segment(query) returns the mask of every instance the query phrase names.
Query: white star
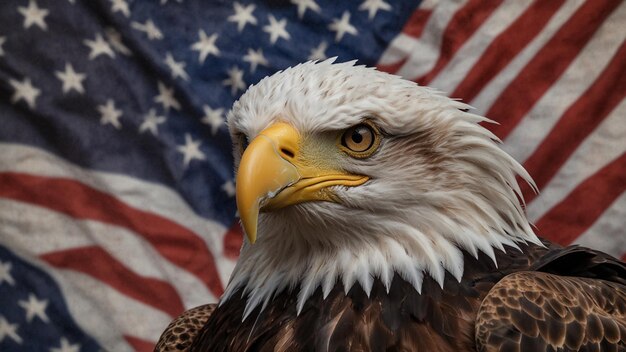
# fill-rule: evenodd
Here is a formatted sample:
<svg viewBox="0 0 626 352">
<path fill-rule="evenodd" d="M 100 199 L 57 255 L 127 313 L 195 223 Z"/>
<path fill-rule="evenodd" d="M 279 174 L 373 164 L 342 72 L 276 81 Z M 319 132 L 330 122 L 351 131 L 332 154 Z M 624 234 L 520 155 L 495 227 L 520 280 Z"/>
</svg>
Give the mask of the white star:
<svg viewBox="0 0 626 352">
<path fill-rule="evenodd" d="M 231 86 L 231 94 L 235 95 L 238 90 L 244 90 L 246 87 L 243 77 L 244 71 L 235 66 L 228 71 L 229 79 L 223 80 L 222 84 L 226 86 Z"/>
<path fill-rule="evenodd" d="M 252 14 L 256 7 L 255 5 L 242 6 L 239 2 L 234 2 L 234 8 L 235 14 L 228 17 L 228 21 L 237 23 L 237 27 L 239 32 L 243 30 L 247 23 L 249 23 L 252 25 L 257 25 L 257 19 Z"/>
<path fill-rule="evenodd" d="M 14 104 L 21 100 L 25 101 L 31 109 L 35 108 L 36 98 L 40 95 L 41 91 L 37 88 L 32 85 L 29 78 L 25 78 L 22 82 L 12 79 L 9 80 L 10 85 L 15 89 L 14 93 L 10 101 Z"/>
<path fill-rule="evenodd" d="M 235 185 L 234 184 L 232 180 L 227 180 L 221 187 L 221 188 L 229 197 L 233 197 L 235 195 L 236 191 Z"/>
<path fill-rule="evenodd" d="M 156 26 L 152 20 L 148 19 L 144 24 L 134 21 L 131 23 L 131 27 L 146 34 L 149 40 L 159 40 L 163 39 L 163 35 L 161 31 Z"/>
<path fill-rule="evenodd" d="M 370 20 L 374 18 L 378 11 L 379 10 L 383 10 L 388 11 L 392 9 L 391 5 L 382 0 L 366 0 L 359 6 L 359 10 L 366 10 L 369 12 L 368 16 Z"/>
<path fill-rule="evenodd" d="M 48 323 L 49 319 L 45 312 L 45 310 L 48 304 L 48 300 L 38 300 L 34 294 L 29 294 L 28 301 L 20 300 L 17 304 L 26 310 L 26 320 L 30 323 L 35 316 L 39 318 L 44 322 Z"/>
<path fill-rule="evenodd" d="M 16 331 L 18 327 L 18 324 L 9 324 L 9 322 L 3 317 L 5 316 L 0 316 L 0 342 L 2 342 L 7 336 L 9 337 L 17 343 L 20 344 L 22 343 L 22 338 L 18 335 Z"/>
<path fill-rule="evenodd" d="M 270 36 L 270 40 L 271 44 L 275 44 L 278 38 L 282 38 L 286 40 L 290 40 L 290 35 L 286 30 L 287 20 L 285 19 L 278 21 L 276 19 L 273 15 L 269 15 L 268 18 L 271 23 L 263 27 L 263 31 L 267 32 Z"/>
<path fill-rule="evenodd" d="M 184 68 L 186 64 L 183 61 L 179 62 L 175 61 L 175 60 L 170 52 L 167 52 L 165 61 L 164 61 L 169 68 L 171 72 L 172 77 L 175 79 L 179 77 L 186 81 L 190 79 Z"/>
<path fill-rule="evenodd" d="M 264 57 L 262 49 L 260 48 L 256 51 L 255 51 L 250 48 L 248 50 L 248 54 L 243 57 L 243 61 L 248 62 L 250 63 L 251 67 L 251 72 L 255 72 L 256 69 L 258 65 L 268 66 L 269 64 L 268 60 Z"/>
<path fill-rule="evenodd" d="M 199 51 L 199 62 L 203 63 L 208 55 L 211 54 L 215 56 L 219 56 L 220 52 L 215 43 L 218 37 L 218 34 L 212 34 L 211 36 L 207 36 L 203 30 L 199 30 L 199 35 L 200 39 L 191 46 L 192 50 Z"/>
<path fill-rule="evenodd" d="M 150 131 L 154 136 L 158 136 L 158 125 L 163 123 L 166 121 L 166 117 L 162 116 L 157 116 L 155 109 L 150 109 L 148 113 L 144 116 L 144 120 L 139 128 L 139 133 L 142 133 L 146 131 Z"/>
<path fill-rule="evenodd" d="M 332 31 L 336 32 L 335 42 L 339 42 L 346 32 L 353 35 L 357 35 L 358 33 L 357 29 L 349 23 L 350 18 L 350 14 L 347 10 L 342 15 L 341 19 L 333 19 L 333 22 L 327 27 Z"/>
<path fill-rule="evenodd" d="M 207 105 L 204 105 L 203 108 L 205 116 L 202 118 L 201 122 L 207 124 L 211 126 L 211 131 L 212 135 L 215 135 L 220 127 L 224 122 L 223 113 L 225 109 L 219 108 L 217 109 L 213 109 Z"/>
<path fill-rule="evenodd" d="M 6 37 L 2 36 L 0 36 L 0 56 L 4 56 L 4 52 L 5 54 L 3 47 L 2 47 L 6 40 Z"/>
<path fill-rule="evenodd" d="M 321 9 L 320 9 L 319 5 L 314 1 L 316 0 L 291 0 L 291 4 L 297 5 L 298 18 L 302 19 L 307 9 L 309 9 L 309 8 L 313 11 L 319 13 Z"/>
<path fill-rule="evenodd" d="M 107 40 L 113 48 L 116 51 L 124 55 L 130 56 L 132 53 L 129 48 L 124 45 L 123 43 L 121 34 L 112 27 L 105 28 L 105 33 Z"/>
<path fill-rule="evenodd" d="M 308 58 L 308 60 L 317 60 L 321 61 L 326 59 L 327 57 L 325 53 L 328 47 L 328 44 L 324 41 L 323 41 L 315 48 L 311 49 L 311 52 Z"/>
<path fill-rule="evenodd" d="M 10 272 L 12 267 L 12 265 L 9 261 L 5 263 L 0 261 L 0 285 L 5 281 L 11 286 L 15 285 L 15 281 Z"/>
<path fill-rule="evenodd" d="M 36 1 L 30 0 L 28 7 L 18 7 L 18 11 L 24 16 L 24 20 L 23 27 L 26 29 L 30 28 L 32 25 L 36 25 L 45 31 L 47 30 L 47 25 L 45 22 L 44 17 L 48 15 L 50 11 L 38 7 Z"/>
<path fill-rule="evenodd" d="M 86 78 L 86 74 L 80 73 L 75 72 L 74 69 L 70 63 L 66 63 L 64 72 L 60 71 L 56 71 L 55 74 L 62 82 L 63 86 L 62 89 L 64 94 L 68 92 L 73 89 L 80 93 L 80 94 L 84 93 L 84 88 L 81 82 Z"/>
<path fill-rule="evenodd" d="M 162 82 L 158 82 L 158 87 L 159 93 L 154 99 L 155 102 L 162 104 L 163 108 L 167 111 L 171 108 L 178 110 L 180 110 L 180 106 L 179 102 L 175 99 L 174 94 L 174 90 L 168 87 L 164 84 Z"/>
<path fill-rule="evenodd" d="M 199 140 L 195 141 L 191 138 L 190 134 L 185 134 L 185 145 L 179 145 L 176 149 L 184 155 L 184 164 L 186 168 L 192 160 L 196 159 L 201 160 L 205 160 L 206 158 L 204 154 L 199 150 L 201 143 Z"/>
<path fill-rule="evenodd" d="M 121 124 L 119 120 L 122 115 L 122 111 L 115 108 L 115 104 L 112 99 L 108 99 L 106 105 L 99 105 L 97 108 L 101 115 L 100 123 L 103 125 L 109 124 L 113 125 L 117 129 L 121 129 Z"/>
<path fill-rule="evenodd" d="M 60 347 L 56 348 L 52 348 L 48 351 L 53 352 L 79 352 L 80 350 L 80 344 L 70 344 L 68 340 L 64 337 L 62 337 L 60 343 L 61 341 L 61 343 Z"/>
<path fill-rule="evenodd" d="M 102 54 L 107 55 L 114 59 L 115 53 L 107 42 L 103 38 L 101 34 L 97 34 L 95 40 L 84 40 L 83 43 L 90 48 L 89 60 L 92 60 Z"/>
<path fill-rule="evenodd" d="M 112 12 L 114 13 L 120 11 L 125 17 L 129 17 L 130 16 L 130 12 L 128 4 L 125 0 L 110 0 L 112 4 L 111 11 Z"/>
</svg>

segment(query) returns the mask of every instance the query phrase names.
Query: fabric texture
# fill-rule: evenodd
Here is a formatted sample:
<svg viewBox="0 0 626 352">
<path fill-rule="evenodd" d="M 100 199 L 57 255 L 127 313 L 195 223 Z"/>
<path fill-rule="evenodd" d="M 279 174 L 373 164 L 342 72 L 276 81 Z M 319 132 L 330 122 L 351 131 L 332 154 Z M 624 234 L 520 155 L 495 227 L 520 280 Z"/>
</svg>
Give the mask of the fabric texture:
<svg viewBox="0 0 626 352">
<path fill-rule="evenodd" d="M 539 186 L 539 194 L 522 184 L 528 215 L 539 235 L 563 245 L 579 244 L 601 250 L 624 260 L 626 253 L 626 73 L 626 4 L 619 0 L 415 1 L 367 0 L 355 2 L 323 0 L 257 1 L 143 0 L 5 0 L 0 5 L 0 351 L 150 351 L 172 319 L 186 309 L 217 301 L 226 285 L 243 239 L 236 215 L 230 136 L 224 122 L 229 108 L 250 84 L 299 62 L 337 57 L 338 62 L 353 60 L 441 90 L 474 106 L 475 112 L 498 122 L 488 126 L 503 142 L 503 148 L 524 165 Z"/>
</svg>

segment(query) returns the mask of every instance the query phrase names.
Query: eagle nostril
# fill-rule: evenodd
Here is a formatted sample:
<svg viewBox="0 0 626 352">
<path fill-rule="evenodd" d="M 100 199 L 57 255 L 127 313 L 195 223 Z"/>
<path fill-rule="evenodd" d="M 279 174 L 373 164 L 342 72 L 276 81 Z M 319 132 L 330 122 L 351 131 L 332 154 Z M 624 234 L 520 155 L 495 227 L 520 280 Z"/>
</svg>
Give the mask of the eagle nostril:
<svg viewBox="0 0 626 352">
<path fill-rule="evenodd" d="M 290 159 L 295 157 L 295 156 L 294 152 L 286 148 L 281 148 L 280 151 L 283 155 Z"/>
</svg>

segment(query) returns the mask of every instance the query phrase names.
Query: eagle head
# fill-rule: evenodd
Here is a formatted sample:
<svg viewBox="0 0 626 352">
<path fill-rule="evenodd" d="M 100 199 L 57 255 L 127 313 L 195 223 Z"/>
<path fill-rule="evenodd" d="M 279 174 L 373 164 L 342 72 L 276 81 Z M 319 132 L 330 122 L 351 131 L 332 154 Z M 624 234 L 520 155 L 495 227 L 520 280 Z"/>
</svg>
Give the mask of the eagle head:
<svg viewBox="0 0 626 352">
<path fill-rule="evenodd" d="M 346 292 L 358 283 L 368 295 L 374 280 L 379 279 L 388 290 L 396 274 L 420 292 L 424 275 L 429 275 L 443 287 L 445 271 L 460 281 L 463 274 L 463 251 L 475 256 L 481 250 L 495 261 L 494 249 L 505 251 L 504 244 L 516 248 L 518 243 L 540 243 L 529 225 L 520 202 L 521 194 L 516 179 L 517 174 L 532 185 L 532 180 L 523 167 L 498 147 L 498 138 L 478 123 L 490 120 L 468 112 L 469 106 L 433 90 L 395 76 L 349 62 L 336 64 L 331 61 L 307 62 L 277 73 L 250 87 L 234 105 L 227 118 L 234 145 L 237 207 L 247 239 L 222 301 L 240 289 L 247 297 L 245 317 L 258 305 L 265 306 L 272 297 L 284 290 L 298 290 L 298 313 L 308 297 L 320 287 L 325 297 L 337 283 L 342 283 Z"/>
</svg>

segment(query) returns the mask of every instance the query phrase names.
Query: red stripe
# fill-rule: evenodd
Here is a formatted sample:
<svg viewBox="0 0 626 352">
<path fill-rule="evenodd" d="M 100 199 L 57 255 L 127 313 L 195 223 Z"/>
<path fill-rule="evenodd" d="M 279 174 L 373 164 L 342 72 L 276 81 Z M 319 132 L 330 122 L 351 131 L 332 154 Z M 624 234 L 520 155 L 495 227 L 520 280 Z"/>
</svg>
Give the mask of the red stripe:
<svg viewBox="0 0 626 352">
<path fill-rule="evenodd" d="M 48 253 L 40 256 L 45 261 L 55 267 L 82 272 L 110 286 L 123 294 L 133 298 L 169 314 L 173 317 L 184 311 L 184 306 L 176 290 L 168 283 L 157 279 L 140 276 L 129 269 L 101 248 L 96 246 L 87 246 Z"/>
<path fill-rule="evenodd" d="M 73 180 L 59 178 L 43 177 L 21 173 L 0 173 L 0 197 L 5 197 L 46 207 L 73 217 L 83 219 L 90 219 L 127 228 L 145 238 L 162 256 L 178 266 L 196 275 L 218 297 L 224 292 L 212 253 L 207 248 L 205 243 L 198 235 L 186 228 L 164 217 L 132 207 L 113 196 Z"/>
<path fill-rule="evenodd" d="M 531 156 L 525 161 L 524 166 L 533 177 L 537 185 L 541 189 L 549 182 L 562 166 L 581 144 L 626 96 L 626 43 L 622 43 L 616 54 L 601 74 L 596 80 L 564 114 Z M 525 183 L 523 191 L 525 199 L 529 202 L 537 195 Z"/>
<path fill-rule="evenodd" d="M 420 37 L 432 13 L 432 9 L 417 9 L 412 15 L 404 26 L 402 32 L 407 35 L 416 38 Z M 390 73 L 394 74 L 405 64 L 408 59 L 407 56 L 398 62 L 391 64 L 384 65 L 380 64 L 377 64 L 377 69 L 381 71 Z"/>
<path fill-rule="evenodd" d="M 418 39 L 421 35 L 432 13 L 432 9 L 416 9 L 411 16 L 404 26 L 402 32 L 407 35 Z"/>
<path fill-rule="evenodd" d="M 239 223 L 240 222 L 235 222 L 224 236 L 224 248 L 223 252 L 226 257 L 232 259 L 237 259 L 242 246 L 243 240 L 243 231 Z"/>
<path fill-rule="evenodd" d="M 569 245 L 596 221 L 603 213 L 626 189 L 626 154 L 622 154 L 622 156 L 614 160 L 575 188 L 566 198 L 554 207 L 535 224 L 541 236 L 563 245 Z"/>
<path fill-rule="evenodd" d="M 499 138 L 504 139 L 540 98 L 556 81 L 579 53 L 603 22 L 622 1 L 606 1 L 589 0 L 579 8 L 576 12 L 524 68 L 514 80 L 507 86 L 486 115 L 501 124 L 488 126 Z"/>
<path fill-rule="evenodd" d="M 392 74 L 396 74 L 399 69 L 407 62 L 408 58 L 409 57 L 406 57 L 396 63 L 386 65 L 378 64 L 376 66 L 377 70 L 378 70 Z"/>
<path fill-rule="evenodd" d="M 506 29 L 506 30 L 496 37 L 485 51 L 481 57 L 450 96 L 469 102 L 505 67 L 520 53 L 532 39 L 541 32 L 550 19 L 562 5 L 565 0 L 555 0 L 551 1 L 537 0 Z"/>
<path fill-rule="evenodd" d="M 150 352 L 154 351 L 155 343 L 134 337 L 135 336 L 124 335 L 124 339 L 133 347 L 134 351 L 139 352 Z"/>
<path fill-rule="evenodd" d="M 480 0 L 471 0 L 455 13 L 443 34 L 439 58 L 431 71 L 422 77 L 415 80 L 421 85 L 427 85 L 448 63 L 460 48 L 474 33 L 502 2 L 502 0 L 492 0 L 488 1 Z"/>
</svg>

